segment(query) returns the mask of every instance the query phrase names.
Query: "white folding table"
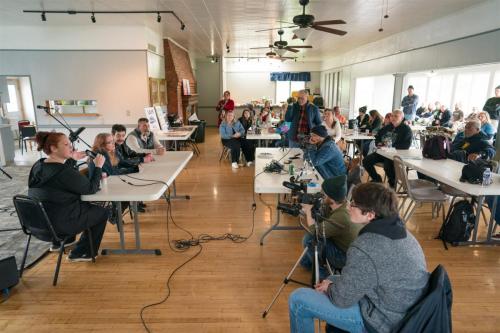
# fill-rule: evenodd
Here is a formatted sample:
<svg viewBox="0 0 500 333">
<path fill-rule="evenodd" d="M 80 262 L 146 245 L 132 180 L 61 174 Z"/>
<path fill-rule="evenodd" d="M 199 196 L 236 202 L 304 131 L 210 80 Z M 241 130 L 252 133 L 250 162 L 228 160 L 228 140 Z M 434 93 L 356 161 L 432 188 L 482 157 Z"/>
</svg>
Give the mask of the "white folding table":
<svg viewBox="0 0 500 333">
<path fill-rule="evenodd" d="M 362 132 L 356 133 L 349 131 L 346 132 L 342 133 L 342 137 L 347 141 L 353 142 L 355 144 L 356 140 L 360 142 L 360 145 L 358 147 L 360 154 L 360 160 L 362 161 L 363 157 L 363 153 L 364 143 L 365 140 L 374 140 L 375 136 Z"/>
<path fill-rule="evenodd" d="M 105 202 L 116 202 L 118 209 L 118 224 L 120 235 L 120 249 L 103 249 L 101 253 L 104 255 L 109 253 L 120 254 L 152 254 L 161 255 L 161 251 L 157 249 L 150 250 L 141 248 L 139 223 L 137 209 L 137 202 L 142 201 L 153 201 L 162 197 L 170 186 L 173 185 L 175 194 L 175 179 L 186 166 L 192 157 L 194 153 L 186 151 L 172 152 L 168 151 L 164 155 L 158 156 L 155 155 L 155 161 L 142 165 L 143 169 L 140 173 L 130 174 L 131 178 L 125 175 L 107 177 L 103 182 L 100 190 L 96 194 L 80 196 L 82 201 Z M 135 241 L 136 245 L 135 249 L 126 249 L 125 245 L 121 206 L 121 201 L 129 201 L 133 212 L 133 216 L 135 231 Z"/>
<path fill-rule="evenodd" d="M 449 186 L 453 187 L 472 196 L 477 197 L 477 212 L 480 212 L 485 196 L 496 196 L 492 207 L 491 208 L 491 215 L 488 227 L 487 237 L 485 241 L 477 242 L 477 233 L 481 213 L 476 213 L 475 226 L 472 239 L 459 245 L 492 244 L 499 244 L 500 242 L 491 239 L 491 235 L 493 231 L 495 213 L 497 208 L 497 198 L 500 194 L 500 174 L 493 173 L 492 176 L 493 183 L 488 186 L 483 186 L 479 184 L 472 184 L 465 182 L 460 182 L 462 169 L 465 164 L 451 159 L 437 160 L 423 158 L 421 150 L 417 149 L 402 150 L 388 149 L 378 149 L 377 153 L 392 160 L 396 154 L 402 158 L 406 166 Z"/>
<path fill-rule="evenodd" d="M 194 125 L 186 125 L 182 127 L 176 127 L 172 128 L 167 131 L 159 131 L 155 132 L 155 137 L 160 141 L 174 141 L 174 149 L 177 150 L 177 141 L 185 141 L 189 139 L 198 126 Z"/>
<path fill-rule="evenodd" d="M 261 140 L 264 140 L 266 148 L 268 145 L 269 140 L 279 140 L 281 139 L 281 135 L 277 133 L 269 133 L 269 129 L 262 129 L 262 130 L 261 134 L 257 134 L 248 132 L 246 136 L 247 141 L 248 140 L 258 140 L 258 146 L 261 146 Z"/>
<path fill-rule="evenodd" d="M 295 177 L 298 176 L 304 164 L 302 159 L 303 151 L 298 148 L 288 148 L 284 149 L 278 148 L 256 148 L 254 187 L 254 192 L 258 194 L 276 194 L 278 203 L 282 194 L 290 194 L 291 190 L 282 185 L 284 181 L 290 181 L 290 176 L 287 169 L 290 164 L 284 164 L 289 158 L 297 156 L 298 158 L 290 160 L 295 169 Z M 272 230 L 299 230 L 303 228 L 299 226 L 280 226 L 280 211 L 276 210 L 276 222 L 260 237 L 260 245 L 263 245 L 264 239 Z M 314 187 L 308 187 L 308 192 L 313 193 L 321 190 L 320 186 L 323 181 L 322 177 L 315 171 L 311 170 L 308 174 L 304 174 L 301 178 L 310 180 L 318 185 Z M 266 165 L 270 163 L 273 159 L 284 165 L 286 170 L 279 174 L 275 173 L 267 173 L 263 171 Z"/>
</svg>

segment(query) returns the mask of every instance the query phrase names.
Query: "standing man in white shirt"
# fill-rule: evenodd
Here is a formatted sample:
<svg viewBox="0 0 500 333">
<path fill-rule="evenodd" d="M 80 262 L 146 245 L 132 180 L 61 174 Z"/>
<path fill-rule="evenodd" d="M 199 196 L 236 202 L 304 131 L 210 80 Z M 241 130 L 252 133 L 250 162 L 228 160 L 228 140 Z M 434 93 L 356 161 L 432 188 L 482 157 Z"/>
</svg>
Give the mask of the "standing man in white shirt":
<svg viewBox="0 0 500 333">
<path fill-rule="evenodd" d="M 150 153 L 158 155 L 164 155 L 165 149 L 150 130 L 148 118 L 138 118 L 138 127 L 129 133 L 125 142 L 129 148 L 137 153 Z"/>
</svg>

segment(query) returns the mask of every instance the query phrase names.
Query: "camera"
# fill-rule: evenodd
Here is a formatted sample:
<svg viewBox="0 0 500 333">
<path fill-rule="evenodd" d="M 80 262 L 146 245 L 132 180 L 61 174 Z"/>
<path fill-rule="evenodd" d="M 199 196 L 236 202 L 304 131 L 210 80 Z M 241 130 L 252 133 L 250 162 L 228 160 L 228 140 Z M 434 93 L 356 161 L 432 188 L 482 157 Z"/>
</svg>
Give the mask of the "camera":
<svg viewBox="0 0 500 333">
<path fill-rule="evenodd" d="M 319 192 L 312 194 L 307 192 L 307 184 L 303 182 L 298 183 L 283 181 L 283 186 L 292 190 L 291 196 L 296 198 L 296 202 L 291 204 L 283 203 L 278 203 L 277 209 L 285 213 L 295 217 L 299 215 L 302 209 L 302 204 L 307 204 L 313 206 L 311 211 L 313 219 L 317 219 L 320 215 L 321 207 L 323 199 L 323 194 Z"/>
</svg>

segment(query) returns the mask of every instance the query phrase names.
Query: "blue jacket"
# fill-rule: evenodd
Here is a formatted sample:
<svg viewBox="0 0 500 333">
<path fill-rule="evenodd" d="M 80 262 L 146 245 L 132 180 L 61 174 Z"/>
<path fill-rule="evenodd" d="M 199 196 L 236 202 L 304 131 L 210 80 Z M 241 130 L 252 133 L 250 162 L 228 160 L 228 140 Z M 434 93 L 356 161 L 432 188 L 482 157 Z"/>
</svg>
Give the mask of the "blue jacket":
<svg viewBox="0 0 500 333">
<path fill-rule="evenodd" d="M 328 136 L 323 142 L 316 150 L 311 149 L 305 150 L 305 158 L 309 158 L 313 165 L 320 174 L 323 179 L 327 179 L 348 173 L 344 163 L 343 156 L 341 152 L 333 140 Z"/>
<path fill-rule="evenodd" d="M 285 116 L 285 121 L 291 122 L 290 129 L 288 133 L 288 137 L 294 142 L 297 134 L 300 117 L 300 106 L 298 103 L 294 103 L 292 107 L 291 111 L 287 112 Z M 307 121 L 308 119 L 309 131 L 313 128 L 322 124 L 322 119 L 318 107 L 308 102 L 306 105 Z"/>
<path fill-rule="evenodd" d="M 416 114 L 417 107 L 419 103 L 419 98 L 417 95 L 413 94 L 412 96 L 406 95 L 402 100 L 401 104 L 403 107 L 403 111 L 406 120 L 413 120 Z"/>
<path fill-rule="evenodd" d="M 231 139 L 233 135 L 237 132 L 241 133 L 241 137 L 245 137 L 245 130 L 241 123 L 237 120 L 232 126 L 227 123 L 228 122 L 223 121 L 220 126 L 219 129 L 221 139 Z"/>
</svg>

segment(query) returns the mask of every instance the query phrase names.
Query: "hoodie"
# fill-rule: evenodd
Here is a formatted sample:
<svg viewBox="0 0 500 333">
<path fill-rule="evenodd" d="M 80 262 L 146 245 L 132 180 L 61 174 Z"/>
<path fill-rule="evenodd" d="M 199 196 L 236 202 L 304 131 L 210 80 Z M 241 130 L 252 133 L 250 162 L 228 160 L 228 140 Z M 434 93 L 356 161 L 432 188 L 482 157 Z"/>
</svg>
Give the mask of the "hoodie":
<svg viewBox="0 0 500 333">
<path fill-rule="evenodd" d="M 86 224 L 88 217 L 88 207 L 90 204 L 80 200 L 80 195 L 92 194 L 98 192 L 101 176 L 101 168 L 95 168 L 94 174 L 90 179 L 80 174 L 75 167 L 76 161 L 69 159 L 64 164 L 58 163 L 45 163 L 45 157 L 35 163 L 30 172 L 28 184 L 28 195 L 41 201 L 51 221 L 54 225 L 57 231 L 64 234 L 73 234 L 81 231 L 81 227 L 76 223 L 82 221 Z"/>
</svg>

